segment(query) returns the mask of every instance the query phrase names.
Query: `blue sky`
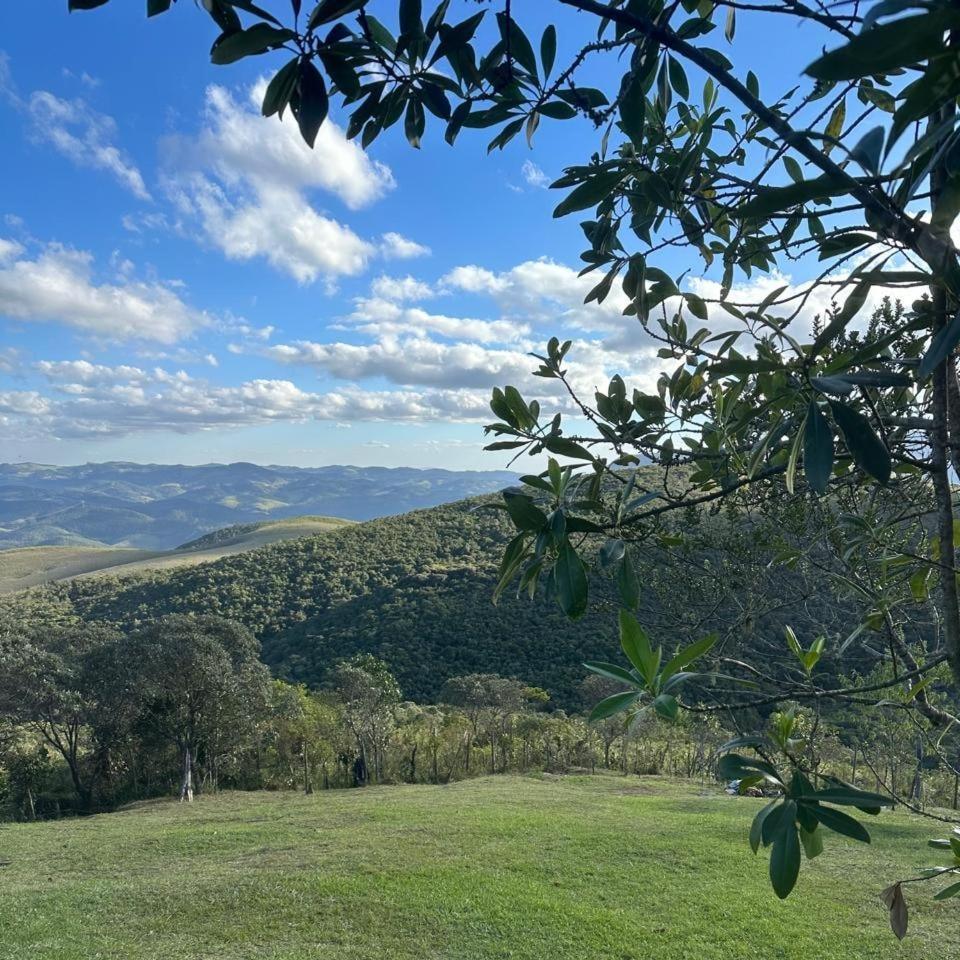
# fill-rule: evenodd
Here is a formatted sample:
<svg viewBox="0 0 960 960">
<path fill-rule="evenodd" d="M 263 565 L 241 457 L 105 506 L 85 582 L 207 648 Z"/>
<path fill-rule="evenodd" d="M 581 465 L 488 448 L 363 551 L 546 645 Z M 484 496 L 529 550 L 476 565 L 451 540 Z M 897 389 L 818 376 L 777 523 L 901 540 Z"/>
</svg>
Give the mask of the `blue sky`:
<svg viewBox="0 0 960 960">
<path fill-rule="evenodd" d="M 550 216 L 558 196 L 545 188 L 567 163 L 584 161 L 597 139 L 587 124 L 543 122 L 532 151 L 520 137 L 503 152 L 486 155 L 487 135 L 466 133 L 452 151 L 430 125 L 422 151 L 413 151 L 395 128 L 365 154 L 344 139 L 336 112 L 311 154 L 290 125 L 260 118 L 254 101 L 269 62 L 257 57 L 225 69 L 207 63 L 213 24 L 188 1 L 148 23 L 139 0 L 116 1 L 95 12 L 67 15 L 65 2 L 48 1 L 41 31 L 33 3 L 9 0 L 0 7 L 0 124 L 4 153 L 0 198 L 0 425 L 5 459 L 68 463 L 110 459 L 189 462 L 236 460 L 311 465 L 333 463 L 499 468 L 506 458 L 481 451 L 490 388 L 510 382 L 550 401 L 526 354 L 554 334 L 574 338 L 578 385 L 589 391 L 619 369 L 648 386 L 657 372 L 655 352 L 615 296 L 601 308 L 581 306 L 592 279 L 575 277 L 581 238 L 575 217 L 555 222 Z M 765 84 L 778 94 L 815 53 L 802 33 L 771 36 L 745 23 L 736 40 Z M 580 22 L 565 12 L 558 23 L 570 49 Z M 679 272 L 689 265 L 674 260 L 658 263 Z"/>
</svg>

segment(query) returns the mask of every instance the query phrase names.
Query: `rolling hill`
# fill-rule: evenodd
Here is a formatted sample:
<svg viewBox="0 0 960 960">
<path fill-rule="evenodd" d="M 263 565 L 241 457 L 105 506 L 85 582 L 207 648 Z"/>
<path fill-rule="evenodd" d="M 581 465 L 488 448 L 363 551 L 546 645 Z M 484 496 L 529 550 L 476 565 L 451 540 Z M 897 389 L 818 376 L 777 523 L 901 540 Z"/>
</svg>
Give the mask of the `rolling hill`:
<svg viewBox="0 0 960 960">
<path fill-rule="evenodd" d="M 298 517 L 283 520 L 239 525 L 218 530 L 169 551 L 150 551 L 127 548 L 68 546 L 34 547 L 0 550 L 0 594 L 10 593 L 49 583 L 81 577 L 106 574 L 124 576 L 146 571 L 171 569 L 210 562 L 277 542 L 309 536 L 350 525 L 353 521 L 324 517 Z"/>
<path fill-rule="evenodd" d="M 512 530 L 503 512 L 481 509 L 490 499 L 480 498 L 353 525 L 236 554 L 212 562 L 169 569 L 118 569 L 7 596 L 0 605 L 0 614 L 7 622 L 81 619 L 127 626 L 168 613 L 206 612 L 240 621 L 252 629 L 262 642 L 263 658 L 280 677 L 321 685 L 337 660 L 367 651 L 388 661 L 407 697 L 431 702 L 448 676 L 472 672 L 490 672 L 519 677 L 548 690 L 559 707 L 579 706 L 585 659 L 620 659 L 615 612 L 618 601 L 609 576 L 595 575 L 590 610 L 580 621 L 570 623 L 548 597 L 505 596 L 496 607 L 491 601 L 499 558 Z M 850 628 L 849 612 L 825 591 L 812 597 L 793 589 L 790 571 L 772 567 L 762 550 L 755 563 L 737 556 L 737 579 L 725 578 L 718 558 L 700 575 L 690 566 L 661 564 L 655 556 L 643 557 L 641 618 L 670 647 L 717 628 L 733 644 L 768 645 L 768 658 L 787 657 L 782 626 L 791 622 L 801 634 L 846 635 Z"/>
<path fill-rule="evenodd" d="M 43 546 L 72 547 L 114 547 L 163 552 L 221 528 L 308 515 L 321 515 L 363 520 L 440 504 L 501 489 L 517 481 L 514 474 L 504 471 L 483 472 L 340 466 L 305 468 L 238 463 L 191 466 L 115 462 L 63 467 L 28 463 L 0 464 L 0 549 Z"/>
</svg>

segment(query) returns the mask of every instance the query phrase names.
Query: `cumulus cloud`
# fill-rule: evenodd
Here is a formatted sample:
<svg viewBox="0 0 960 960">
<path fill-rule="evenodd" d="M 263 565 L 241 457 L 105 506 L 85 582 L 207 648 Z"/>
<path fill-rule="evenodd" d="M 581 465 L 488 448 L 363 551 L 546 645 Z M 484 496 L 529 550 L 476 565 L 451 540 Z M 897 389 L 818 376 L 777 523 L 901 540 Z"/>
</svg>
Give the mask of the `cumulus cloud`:
<svg viewBox="0 0 960 960">
<path fill-rule="evenodd" d="M 412 300 L 421 300 L 428 299 L 434 296 L 434 292 L 430 285 L 411 276 L 399 277 L 393 277 L 382 275 L 374 280 L 371 285 L 371 290 L 374 296 L 382 300 L 400 302 Z M 0 248 L 0 256 L 2 256 L 2 248 Z"/>
<path fill-rule="evenodd" d="M 531 375 L 536 364 L 529 353 L 542 350 L 541 333 L 568 333 L 576 340 L 570 378 L 588 397 L 616 371 L 631 377 L 637 386 L 652 387 L 659 367 L 655 345 L 634 319 L 620 316 L 624 300 L 614 306 L 582 305 L 584 295 L 596 281 L 578 277 L 573 269 L 549 260 L 528 261 L 500 274 L 475 266 L 456 268 L 432 286 L 412 277 L 379 277 L 372 282 L 370 296 L 356 298 L 352 312 L 327 328 L 366 336 L 366 342 L 301 340 L 250 350 L 286 366 L 311 368 L 323 376 L 353 382 L 384 381 L 406 389 L 462 389 L 469 409 L 486 400 L 492 387 L 510 382 L 522 388 L 527 396 L 555 405 L 566 402 L 556 384 Z M 420 301 L 470 292 L 492 308 L 493 318 L 457 316 L 426 308 Z"/>
<path fill-rule="evenodd" d="M 371 391 L 351 387 L 327 392 L 309 392 L 286 379 L 254 379 L 229 387 L 158 368 L 150 371 L 123 365 L 114 367 L 82 361 L 41 361 L 37 366 L 52 382 L 52 394 L 48 396 L 36 390 L 0 390 L 0 436 L 20 438 L 33 437 L 74 439 L 105 438 L 164 431 L 183 433 L 277 423 L 303 423 L 328 420 L 339 425 L 359 421 L 413 421 L 458 419 L 477 420 L 487 416 L 486 397 L 481 393 L 462 390 L 411 390 Z"/>
<path fill-rule="evenodd" d="M 378 338 L 424 337 L 432 333 L 449 339 L 475 341 L 483 343 L 514 343 L 531 332 L 527 325 L 513 322 L 452 316 L 428 311 L 419 305 L 402 305 L 393 300 L 377 295 L 367 298 L 356 298 L 353 312 L 336 325 L 335 329 L 354 329 Z"/>
<path fill-rule="evenodd" d="M 116 143 L 117 125 L 113 118 L 94 109 L 83 99 L 64 99 L 44 90 L 38 90 L 26 96 L 21 95 L 14 80 L 8 55 L 0 50 L 0 98 L 28 118 L 30 136 L 37 142 L 48 143 L 78 166 L 102 170 L 109 173 L 126 189 L 142 200 L 151 199 L 142 175 L 136 165 Z M 98 84 L 85 72 L 80 79 L 86 85 L 92 87 Z M 73 78 L 69 71 L 64 70 L 64 75 Z"/>
<path fill-rule="evenodd" d="M 402 340 L 386 338 L 373 344 L 325 343 L 306 341 L 277 345 L 264 352 L 279 363 L 313 367 L 340 379 L 354 381 L 371 378 L 384 378 L 398 385 L 487 388 L 503 380 L 515 380 L 524 376 L 531 367 L 531 359 L 522 351 L 489 348 L 477 344 L 463 343 L 446 344 L 424 337 L 410 337 Z"/>
<path fill-rule="evenodd" d="M 380 246 L 380 252 L 386 259 L 409 259 L 428 255 L 432 252 L 429 247 L 416 242 L 396 232 L 387 232 L 382 235 Z"/>
<path fill-rule="evenodd" d="M 311 205 L 309 192 L 319 190 L 332 194 L 351 211 L 371 204 L 395 186 L 390 168 L 371 159 L 331 121 L 323 123 L 313 150 L 304 144 L 295 123 L 262 118 L 258 109 L 265 87 L 262 81 L 254 86 L 247 103 L 240 103 L 224 87 L 212 86 L 207 90 L 202 129 L 196 137 L 172 137 L 165 142 L 166 164 L 165 186 L 181 217 L 199 223 L 207 240 L 232 259 L 247 260 L 260 257 L 302 283 L 360 273 L 379 251 L 378 244 L 362 239 L 352 229 Z"/>
<path fill-rule="evenodd" d="M 0 316 L 28 322 L 62 323 L 91 335 L 110 340 L 141 340 L 174 343 L 215 322 L 212 317 L 187 305 L 171 286 L 156 282 L 139 281 L 131 277 L 100 283 L 95 279 L 92 254 L 53 243 L 46 245 L 36 256 L 29 256 L 20 245 L 0 240 Z"/>
<path fill-rule="evenodd" d="M 30 119 L 32 136 L 37 140 L 48 143 L 78 166 L 107 171 L 126 189 L 141 200 L 150 200 L 150 195 L 140 170 L 121 148 L 116 145 L 117 125 L 113 118 L 98 112 L 81 99 L 62 99 L 47 91 L 34 91 L 26 101 L 25 109 Z"/>
<path fill-rule="evenodd" d="M 464 265 L 451 270 L 440 282 L 446 290 L 489 296 L 494 300 L 505 319 L 514 319 L 534 325 L 549 325 L 553 332 L 564 327 L 572 327 L 585 332 L 611 331 L 631 322 L 623 317 L 623 310 L 629 301 L 616 283 L 603 304 L 584 304 L 585 295 L 601 280 L 602 273 L 596 272 L 581 277 L 571 268 L 547 258 L 525 261 L 506 271 L 496 272 L 477 265 Z"/>
</svg>

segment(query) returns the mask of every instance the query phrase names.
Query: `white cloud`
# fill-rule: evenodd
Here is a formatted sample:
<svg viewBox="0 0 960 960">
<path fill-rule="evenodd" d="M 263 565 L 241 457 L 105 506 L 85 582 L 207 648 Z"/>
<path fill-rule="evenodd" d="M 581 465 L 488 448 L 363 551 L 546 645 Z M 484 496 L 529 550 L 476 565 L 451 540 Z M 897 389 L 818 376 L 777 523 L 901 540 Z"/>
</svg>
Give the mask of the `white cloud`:
<svg viewBox="0 0 960 960">
<path fill-rule="evenodd" d="M 19 351 L 12 347 L 0 348 L 0 373 L 9 376 L 22 376 L 22 363 Z"/>
<path fill-rule="evenodd" d="M 777 299 L 779 303 L 768 311 L 777 317 L 790 318 L 789 333 L 800 340 L 810 336 L 816 319 L 824 320 L 830 311 L 840 307 L 851 293 L 852 284 L 842 289 L 828 276 L 827 282 L 815 284 L 808 281 L 795 281 L 792 276 L 775 272 L 733 286 L 728 294 L 727 301 L 746 309 L 746 305 L 757 305 L 777 290 L 783 288 Z M 864 304 L 851 325 L 851 329 L 864 329 L 873 313 L 880 307 L 885 296 L 908 305 L 928 290 L 924 286 L 893 288 L 873 286 Z M 746 328 L 744 323 L 729 315 L 718 306 L 710 304 L 711 327 L 719 331 Z M 702 297 L 709 299 L 719 299 L 720 284 L 713 280 L 694 278 L 690 282 L 690 288 Z M 760 336 L 770 332 L 754 323 Z"/>
<path fill-rule="evenodd" d="M 325 343 L 299 341 L 292 344 L 279 344 L 265 351 L 266 355 L 283 364 L 312 367 L 343 380 L 356 381 L 371 378 L 384 378 L 396 384 L 453 388 L 475 388 L 488 389 L 497 383 L 525 377 L 532 364 L 530 358 L 522 351 L 489 348 L 476 344 L 464 343 L 444 344 L 425 337 L 409 337 L 402 340 L 388 338 L 373 344 Z"/>
<path fill-rule="evenodd" d="M 414 336 L 423 337 L 433 332 L 449 339 L 476 341 L 484 343 L 513 343 L 530 333 L 528 325 L 511 321 L 477 319 L 451 316 L 429 312 L 419 306 L 401 305 L 392 300 L 374 296 L 369 298 L 356 298 L 354 311 L 333 328 L 340 329 L 355 329 L 381 339 Z"/>
<path fill-rule="evenodd" d="M 20 255 L 24 249 L 22 245 L 14 241 L 0 237 L 0 263 L 6 262 Z"/>
<path fill-rule="evenodd" d="M 216 85 L 208 88 L 202 130 L 196 138 L 177 137 L 166 140 L 167 170 L 165 185 L 181 216 L 199 221 L 207 240 L 232 259 L 247 260 L 260 256 L 301 283 L 360 273 L 378 252 L 377 245 L 359 237 L 352 229 L 312 207 L 307 193 L 319 189 L 333 194 L 350 209 L 358 209 L 377 200 L 395 186 L 389 167 L 372 160 L 331 121 L 324 122 L 313 150 L 304 144 L 295 123 L 263 118 L 258 111 L 265 87 L 263 81 L 254 86 L 247 104 L 239 104 L 227 90 Z"/>
<path fill-rule="evenodd" d="M 588 332 L 619 330 L 634 322 L 622 316 L 628 300 L 617 283 L 603 303 L 584 304 L 585 295 L 603 278 L 599 270 L 581 277 L 571 268 L 547 258 L 525 261 L 506 271 L 497 273 L 476 265 L 466 265 L 455 268 L 442 279 L 441 286 L 449 290 L 490 296 L 497 304 L 506 320 L 513 318 L 536 325 L 550 326 L 552 332 L 570 326 Z"/>
<path fill-rule="evenodd" d="M 548 260 L 537 260 L 498 274 L 476 266 L 456 268 L 433 287 L 412 277 L 399 278 L 379 277 L 371 284 L 371 296 L 356 298 L 353 311 L 328 329 L 342 329 L 367 336 L 368 342 L 302 340 L 251 350 L 285 365 L 312 368 L 326 376 L 353 382 L 383 380 L 407 389 L 437 388 L 447 390 L 460 389 L 483 397 L 484 404 L 493 386 L 514 383 L 528 395 L 555 406 L 566 403 L 556 383 L 531 376 L 536 363 L 529 354 L 544 348 L 535 330 L 571 336 L 575 341 L 570 379 L 588 397 L 618 371 L 646 389 L 652 386 L 660 366 L 655 344 L 635 320 L 620 314 L 626 299 L 614 293 L 609 304 L 584 306 L 582 300 L 597 279 L 578 277 L 572 269 Z M 416 300 L 467 291 L 493 303 L 496 318 L 462 317 L 425 309 Z"/>
<path fill-rule="evenodd" d="M 407 238 L 396 232 L 387 232 L 382 235 L 380 246 L 381 255 L 388 259 L 410 259 L 431 254 L 430 248 Z"/>
<path fill-rule="evenodd" d="M 32 136 L 36 139 L 48 143 L 78 166 L 102 170 L 111 174 L 123 187 L 142 200 L 150 200 L 150 195 L 140 171 L 134 162 L 116 144 L 117 126 L 113 118 L 94 110 L 82 99 L 64 100 L 47 91 L 35 91 L 27 100 L 24 107 L 30 119 Z"/>
<path fill-rule="evenodd" d="M 171 343 L 189 336 L 199 329 L 213 323 L 213 317 L 190 307 L 166 284 L 125 279 L 111 283 L 97 283 L 94 277 L 92 254 L 56 244 L 46 245 L 36 257 L 28 257 L 21 246 L 7 243 L 7 254 L 0 262 L 0 316 L 23 321 L 61 323 L 95 336 L 112 340 L 144 340 Z"/>
<path fill-rule="evenodd" d="M 521 173 L 525 181 L 528 185 L 536 188 L 545 189 L 549 186 L 551 180 L 540 167 L 528 158 L 524 162 L 521 169 Z"/>
<path fill-rule="evenodd" d="M 383 300 L 400 302 L 404 301 L 429 299 L 435 295 L 430 285 L 411 276 L 401 277 L 393 277 L 382 275 L 374 280 L 371 285 L 371 290 L 374 296 Z M 2 247 L 0 247 L 0 256 L 2 256 Z"/>
<path fill-rule="evenodd" d="M 287 379 L 255 379 L 231 386 L 217 385 L 177 372 L 95 364 L 79 361 L 42 361 L 37 365 L 52 381 L 53 396 L 46 396 L 35 390 L 0 391 L 0 437 L 105 438 L 164 431 L 184 433 L 285 422 L 330 421 L 341 427 L 357 421 L 479 420 L 488 417 L 485 393 L 464 390 L 398 391 L 369 391 L 351 387 L 323 393 L 305 391 Z"/>
</svg>

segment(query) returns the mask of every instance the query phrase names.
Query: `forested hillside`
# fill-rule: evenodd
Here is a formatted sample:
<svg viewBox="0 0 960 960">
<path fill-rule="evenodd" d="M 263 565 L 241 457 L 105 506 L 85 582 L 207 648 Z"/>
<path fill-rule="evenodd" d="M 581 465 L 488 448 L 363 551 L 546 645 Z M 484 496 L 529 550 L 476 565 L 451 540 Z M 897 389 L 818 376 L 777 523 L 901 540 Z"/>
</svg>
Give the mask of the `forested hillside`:
<svg viewBox="0 0 960 960">
<path fill-rule="evenodd" d="M 600 572 L 593 579 L 597 602 L 583 619 L 570 623 L 549 598 L 506 595 L 497 606 L 492 603 L 497 560 L 511 531 L 504 513 L 486 508 L 495 501 L 481 498 L 373 521 L 315 536 L 278 544 L 189 569 L 154 571 L 131 577 L 80 579 L 10 596 L 3 605 L 8 615 L 32 621 L 78 617 L 129 626 L 168 613 L 204 613 L 235 619 L 250 627 L 262 641 L 264 658 L 279 677 L 321 685 L 335 661 L 366 651 L 385 660 L 394 669 L 406 697 L 429 702 L 449 676 L 477 671 L 515 676 L 549 690 L 557 706 L 579 706 L 584 659 L 619 659 L 612 583 Z M 641 616 L 668 647 L 712 629 L 720 631 L 728 652 L 741 653 L 746 643 L 773 660 L 786 655 L 782 625 L 791 622 L 801 635 L 823 632 L 839 638 L 854 622 L 823 588 L 806 584 L 798 575 L 769 565 L 770 554 L 721 518 L 689 530 L 690 548 L 672 550 L 673 567 L 663 565 L 655 551 L 637 557 L 642 589 Z M 724 572 L 735 563 L 735 581 Z"/>
</svg>

